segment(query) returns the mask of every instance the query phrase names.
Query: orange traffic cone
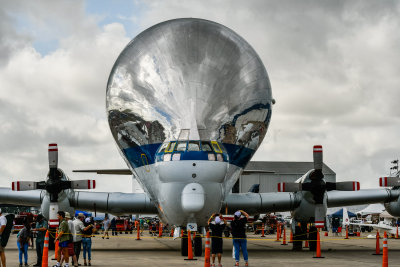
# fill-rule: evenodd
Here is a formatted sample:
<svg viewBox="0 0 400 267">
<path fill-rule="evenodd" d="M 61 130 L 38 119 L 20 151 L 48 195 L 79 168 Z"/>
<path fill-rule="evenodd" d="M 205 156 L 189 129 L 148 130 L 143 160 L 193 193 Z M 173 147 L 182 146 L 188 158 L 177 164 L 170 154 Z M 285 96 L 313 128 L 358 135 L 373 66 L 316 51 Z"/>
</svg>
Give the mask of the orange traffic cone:
<svg viewBox="0 0 400 267">
<path fill-rule="evenodd" d="M 188 258 L 183 260 L 196 260 L 198 259 L 194 259 L 193 256 L 192 240 L 191 237 L 191 232 L 189 229 L 188 234 Z"/>
<path fill-rule="evenodd" d="M 291 229 L 290 234 L 290 238 L 289 243 L 293 243 L 293 232 Z"/>
<path fill-rule="evenodd" d="M 396 237 L 394 238 L 399 239 L 398 225 L 397 224 L 396 231 Z"/>
<path fill-rule="evenodd" d="M 379 235 L 379 231 L 377 231 L 376 238 L 376 250 L 374 254 L 371 255 L 382 255 L 380 252 L 380 242 L 379 238 L 380 239 Z"/>
<path fill-rule="evenodd" d="M 58 255 L 59 251 L 58 253 L 59 249 L 59 241 L 57 240 L 55 244 L 55 260 L 58 260 Z M 58 233 L 56 231 L 56 239 L 58 237 Z"/>
<path fill-rule="evenodd" d="M 274 241 L 279 242 L 280 242 L 280 237 L 279 228 L 277 224 L 277 230 L 276 228 L 277 232 L 276 240 Z"/>
<path fill-rule="evenodd" d="M 348 227 L 346 224 L 346 235 L 345 239 L 349 239 Z"/>
<path fill-rule="evenodd" d="M 140 224 L 138 224 L 137 229 L 137 236 L 136 240 L 141 240 L 140 237 Z"/>
<path fill-rule="evenodd" d="M 162 233 L 163 229 L 162 230 L 163 226 L 161 222 L 159 224 L 159 236 L 157 237 L 161 238 L 162 237 Z"/>
<path fill-rule="evenodd" d="M 318 229 L 317 232 L 317 243 L 316 252 L 316 256 L 312 257 L 315 258 L 325 258 L 321 256 L 321 250 L 320 239 L 320 235 Z"/>
<path fill-rule="evenodd" d="M 210 234 L 208 230 L 207 232 L 205 242 L 205 256 L 204 267 L 210 267 Z"/>
<path fill-rule="evenodd" d="M 388 248 L 387 237 L 387 233 L 385 232 L 384 231 L 383 247 L 383 256 L 382 267 L 388 267 Z"/>
<path fill-rule="evenodd" d="M 288 245 L 286 242 L 286 229 L 283 225 L 283 243 L 280 245 Z"/>
<path fill-rule="evenodd" d="M 263 222 L 262 227 L 262 233 L 261 237 L 265 237 L 265 232 L 264 227 L 265 229 L 265 225 Z"/>
<path fill-rule="evenodd" d="M 42 259 L 42 267 L 48 267 L 48 257 L 49 241 L 49 231 L 46 231 L 46 233 L 44 241 L 44 245 Z"/>
</svg>

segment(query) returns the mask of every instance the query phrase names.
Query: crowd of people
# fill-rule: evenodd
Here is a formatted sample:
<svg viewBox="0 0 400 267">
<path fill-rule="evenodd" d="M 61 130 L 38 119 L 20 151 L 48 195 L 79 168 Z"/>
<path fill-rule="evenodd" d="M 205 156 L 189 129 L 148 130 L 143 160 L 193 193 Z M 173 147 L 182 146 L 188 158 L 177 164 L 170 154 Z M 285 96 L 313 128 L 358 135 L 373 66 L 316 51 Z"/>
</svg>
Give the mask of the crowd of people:
<svg viewBox="0 0 400 267">
<path fill-rule="evenodd" d="M 69 212 L 58 211 L 57 216 L 59 225 L 54 243 L 58 242 L 59 246 L 58 254 L 56 255 L 57 263 L 52 267 L 59 267 L 65 262 L 65 267 L 69 267 L 70 257 L 73 266 L 79 266 L 79 259 L 83 247 L 83 266 L 91 266 L 91 255 L 92 237 L 96 230 L 96 225 L 92 217 L 85 217 L 83 213 L 78 213 L 73 221 Z M 37 262 L 34 266 L 42 266 L 42 257 L 43 253 L 45 236 L 48 229 L 48 224 L 43 215 L 39 214 L 33 223 L 28 221 L 24 222 L 24 227 L 20 230 L 17 236 L 17 245 L 19 252 L 19 266 L 28 266 L 28 249 L 30 242 L 33 246 L 34 234 L 36 237 L 35 244 L 36 246 Z M 239 266 L 240 252 L 241 250 L 245 262 L 245 266 L 248 266 L 247 240 L 246 237 L 246 225 L 249 215 L 242 210 L 235 211 L 234 218 L 230 225 L 232 236 L 235 262 L 235 266 Z M 218 259 L 218 267 L 222 266 L 223 239 L 222 236 L 227 223 L 222 214 L 212 214 L 208 221 L 208 226 L 212 236 L 211 249 L 212 267 L 215 267 L 215 260 Z M 106 216 L 102 223 L 104 232 L 102 238 L 110 239 L 108 232 L 111 227 L 112 235 L 117 235 L 115 224 L 115 217 L 111 220 Z M 140 227 L 142 234 L 145 222 L 149 227 L 149 231 L 151 235 L 155 235 L 157 228 L 161 225 L 155 220 L 146 222 L 143 218 L 137 221 L 136 225 Z M 0 208 L 0 237 L 7 223 L 6 217 L 2 215 Z M 1 262 L 0 267 L 6 267 L 6 261 L 4 252 L 4 248 L 0 243 L 0 254 Z"/>
</svg>

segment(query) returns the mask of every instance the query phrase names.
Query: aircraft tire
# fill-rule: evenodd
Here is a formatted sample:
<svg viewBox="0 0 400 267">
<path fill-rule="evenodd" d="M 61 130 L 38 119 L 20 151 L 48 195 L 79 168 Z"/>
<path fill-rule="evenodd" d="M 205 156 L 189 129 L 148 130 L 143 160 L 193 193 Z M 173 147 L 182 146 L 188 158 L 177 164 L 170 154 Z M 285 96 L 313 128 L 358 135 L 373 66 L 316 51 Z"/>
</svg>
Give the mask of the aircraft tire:
<svg viewBox="0 0 400 267">
<path fill-rule="evenodd" d="M 300 251 L 302 250 L 302 246 L 303 234 L 304 234 L 301 228 L 302 227 L 296 226 L 295 229 L 295 231 L 293 235 L 293 250 L 296 251 Z"/>
<path fill-rule="evenodd" d="M 194 256 L 198 257 L 202 256 L 202 239 L 201 235 L 196 235 L 195 239 L 194 240 Z"/>
<path fill-rule="evenodd" d="M 188 256 L 188 245 L 187 234 L 184 234 L 181 239 L 181 256 Z"/>
</svg>

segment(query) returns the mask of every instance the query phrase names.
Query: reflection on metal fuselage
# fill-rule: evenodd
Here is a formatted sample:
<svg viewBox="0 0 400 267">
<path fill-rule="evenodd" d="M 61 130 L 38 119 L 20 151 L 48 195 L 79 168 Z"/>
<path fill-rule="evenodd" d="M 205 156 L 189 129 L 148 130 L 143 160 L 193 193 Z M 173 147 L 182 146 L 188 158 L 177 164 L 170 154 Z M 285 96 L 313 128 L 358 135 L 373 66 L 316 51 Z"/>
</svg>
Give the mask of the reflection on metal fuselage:
<svg viewBox="0 0 400 267">
<path fill-rule="evenodd" d="M 107 86 L 107 109 L 110 128 L 126 162 L 143 188 L 157 207 L 165 223 L 182 225 L 192 221 L 203 226 L 211 213 L 220 211 L 222 201 L 236 181 L 241 171 L 251 158 L 263 140 L 270 122 L 272 107 L 272 99 L 269 78 L 264 66 L 256 52 L 243 38 L 224 26 L 207 20 L 189 18 L 167 21 L 156 25 L 146 30 L 133 39 L 121 53 L 112 69 Z"/>
</svg>

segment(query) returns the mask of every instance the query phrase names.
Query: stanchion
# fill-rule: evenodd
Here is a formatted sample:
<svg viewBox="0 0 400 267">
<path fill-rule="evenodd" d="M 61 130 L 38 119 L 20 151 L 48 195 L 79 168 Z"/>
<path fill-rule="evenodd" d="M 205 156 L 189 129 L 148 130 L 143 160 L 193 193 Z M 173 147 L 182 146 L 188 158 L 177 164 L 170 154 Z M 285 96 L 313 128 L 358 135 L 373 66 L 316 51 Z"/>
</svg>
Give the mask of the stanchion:
<svg viewBox="0 0 400 267">
<path fill-rule="evenodd" d="M 349 239 L 348 225 L 346 225 L 346 235 L 345 239 Z"/>
<path fill-rule="evenodd" d="M 140 235 L 140 224 L 138 224 L 137 229 L 137 236 L 136 240 L 141 240 Z"/>
<path fill-rule="evenodd" d="M 387 234 L 385 230 L 384 234 L 383 245 L 383 256 L 382 267 L 388 267 L 388 251 Z"/>
<path fill-rule="evenodd" d="M 189 229 L 188 234 L 188 258 L 183 260 L 198 260 L 193 258 L 193 254 L 192 241 L 191 232 Z"/>
<path fill-rule="evenodd" d="M 276 228 L 277 233 L 275 242 L 280 242 L 280 236 L 278 224 Z"/>
<path fill-rule="evenodd" d="M 290 238 L 289 243 L 293 243 L 293 232 L 291 229 L 290 234 Z"/>
<path fill-rule="evenodd" d="M 208 230 L 206 235 L 205 242 L 205 254 L 204 267 L 210 267 L 210 234 Z"/>
<path fill-rule="evenodd" d="M 46 231 L 46 235 L 45 235 L 43 251 L 42 258 L 42 267 L 48 267 L 48 258 L 49 242 L 49 231 Z"/>
<path fill-rule="evenodd" d="M 398 224 L 396 227 L 396 237 L 394 238 L 399 239 Z"/>
<path fill-rule="evenodd" d="M 284 225 L 283 228 L 283 243 L 280 245 L 288 245 L 286 242 L 286 229 Z"/>
<path fill-rule="evenodd" d="M 163 226 L 161 222 L 159 224 L 159 236 L 157 237 L 162 238 L 162 236 L 163 228 L 162 230 Z"/>
<path fill-rule="evenodd" d="M 380 242 L 379 238 L 380 239 L 379 235 L 379 231 L 377 231 L 376 238 L 376 250 L 374 254 L 371 255 L 382 255 L 380 252 Z"/>
<path fill-rule="evenodd" d="M 262 233 L 261 237 L 265 237 L 265 232 L 264 227 L 265 229 L 265 225 L 263 222 L 262 227 Z"/>
<path fill-rule="evenodd" d="M 325 258 L 321 256 L 321 252 L 320 237 L 319 230 L 317 230 L 317 243 L 316 252 L 316 256 L 312 257 L 315 258 Z"/>
</svg>

